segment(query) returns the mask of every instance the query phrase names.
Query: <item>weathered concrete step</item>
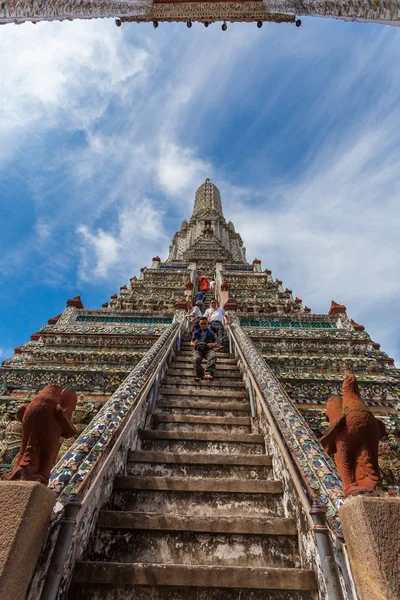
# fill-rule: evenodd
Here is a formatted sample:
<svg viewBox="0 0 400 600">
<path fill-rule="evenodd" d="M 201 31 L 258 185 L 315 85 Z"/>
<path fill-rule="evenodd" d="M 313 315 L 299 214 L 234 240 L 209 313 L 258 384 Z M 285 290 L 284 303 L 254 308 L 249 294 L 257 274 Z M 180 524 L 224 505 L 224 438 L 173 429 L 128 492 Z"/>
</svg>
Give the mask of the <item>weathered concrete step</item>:
<svg viewBox="0 0 400 600">
<path fill-rule="evenodd" d="M 210 408 L 206 409 L 195 407 L 184 407 L 186 408 L 164 406 L 162 407 L 157 407 L 157 414 L 166 414 L 189 415 L 196 416 L 194 415 L 205 416 L 216 416 L 239 417 L 237 416 L 245 417 L 249 417 L 250 411 L 245 404 L 242 410 L 231 410 L 219 409 Z"/>
<path fill-rule="evenodd" d="M 265 516 L 285 516 L 283 513 L 284 509 L 282 499 L 282 495 L 278 494 L 254 493 L 255 494 L 224 492 L 200 492 L 196 491 L 190 492 L 167 490 L 141 490 L 126 488 L 122 488 L 113 490 L 113 495 L 111 509 L 121 511 L 131 511 L 147 513 L 168 514 L 175 514 L 191 516 L 211 517 L 222 516 L 232 518 L 236 516 L 256 517 Z"/>
<path fill-rule="evenodd" d="M 281 481 L 275 480 L 253 480 L 249 481 L 229 479 L 192 479 L 161 477 L 139 477 L 121 476 L 114 479 L 114 489 L 157 490 L 168 490 L 182 492 L 200 492 L 256 494 L 262 493 L 267 494 L 282 494 L 282 485 Z"/>
<path fill-rule="evenodd" d="M 248 443 L 260 444 L 264 443 L 264 436 L 260 434 L 227 433 L 223 432 L 180 432 L 156 430 L 139 430 L 139 435 L 141 439 L 170 439 L 183 441 L 184 440 L 207 441 L 239 442 Z"/>
<path fill-rule="evenodd" d="M 126 586 L 118 584 L 109 585 L 78 583 L 70 586 L 69 600 L 187 600 L 303 600 L 318 600 L 318 593 L 309 591 L 250 589 L 246 590 L 234 588 L 190 587 L 139 585 Z"/>
<path fill-rule="evenodd" d="M 154 429 L 157 431 L 191 432 L 227 433 L 246 434 L 251 433 L 251 425 L 221 424 L 223 423 L 215 424 L 208 424 L 172 422 L 162 422 L 154 424 Z"/>
<path fill-rule="evenodd" d="M 175 358 L 171 363 L 169 368 L 176 371 L 181 372 L 185 370 L 193 372 L 193 361 L 184 359 L 177 361 Z M 240 370 L 235 361 L 225 361 L 220 358 L 219 363 L 224 363 L 219 365 L 220 368 L 227 372 L 231 372 L 240 376 Z"/>
<path fill-rule="evenodd" d="M 183 369 L 176 368 L 172 368 L 168 369 L 167 373 L 167 377 L 177 377 L 182 378 L 183 381 L 187 381 L 188 378 L 193 379 L 195 375 L 193 365 L 190 369 L 182 368 Z M 218 364 L 217 365 L 218 377 L 224 379 L 243 381 L 239 370 L 238 369 L 234 371 L 220 368 Z"/>
<path fill-rule="evenodd" d="M 199 400 L 195 401 L 187 400 L 175 400 L 157 399 L 157 408 L 172 408 L 193 409 L 212 410 L 235 411 L 242 411 L 251 412 L 250 404 L 249 401 L 237 402 L 233 402 L 225 401 L 227 402 L 209 401 Z"/>
<path fill-rule="evenodd" d="M 235 417 L 213 416 L 178 415 L 164 414 L 154 414 L 154 423 L 180 423 L 203 424 L 211 424 L 234 425 L 244 425 L 251 426 L 251 421 L 250 417 Z"/>
<path fill-rule="evenodd" d="M 194 352 L 193 348 L 186 350 L 182 350 L 180 351 L 178 356 L 186 358 L 189 357 L 191 358 L 193 356 Z M 220 357 L 226 359 L 232 359 L 232 357 L 228 352 L 222 351 L 216 351 L 217 357 Z"/>
<path fill-rule="evenodd" d="M 104 510 L 99 513 L 97 527 L 102 528 L 125 529 L 154 530 L 221 533 L 259 535 L 297 535 L 296 523 L 294 519 L 278 517 L 217 517 L 213 518 L 207 517 L 195 517 L 169 514 L 165 515 L 134 512 L 110 511 Z"/>
<path fill-rule="evenodd" d="M 128 455 L 128 461 L 133 462 L 173 463 L 186 464 L 219 465 L 235 465 L 240 466 L 244 465 L 253 466 L 272 466 L 272 460 L 270 456 L 264 455 L 238 455 L 191 453 L 186 454 L 166 452 L 152 452 L 130 451 Z"/>
<path fill-rule="evenodd" d="M 170 364 L 172 365 L 175 363 L 186 363 L 192 366 L 193 362 L 193 352 L 189 353 L 182 353 L 174 358 L 174 362 Z M 228 357 L 230 356 L 222 353 L 217 353 L 217 362 L 226 364 L 233 365 L 237 368 L 237 363 L 236 359 Z"/>
<path fill-rule="evenodd" d="M 259 455 L 265 454 L 265 443 L 253 443 L 218 441 L 198 440 L 166 439 L 141 439 L 141 450 L 189 453 L 196 453 L 200 452 L 216 454 L 224 453 L 228 454 Z"/>
<path fill-rule="evenodd" d="M 128 563 L 137 562 L 151 564 L 161 563 L 191 565 L 214 565 L 293 568 L 301 566 L 297 541 L 298 536 L 218 533 L 198 531 L 100 528 L 94 533 L 90 556 L 90 560 L 109 560 L 111 556 L 114 561 Z"/>
<path fill-rule="evenodd" d="M 190 464 L 168 463 L 134 462 L 128 462 L 127 469 L 127 474 L 131 476 L 139 477 L 147 477 L 151 476 L 191 478 L 224 479 L 228 478 L 232 479 L 249 480 L 269 480 L 274 479 L 274 475 L 270 466 L 227 465 L 211 464 Z"/>
<path fill-rule="evenodd" d="M 245 389 L 245 385 L 242 379 L 229 379 L 221 377 L 217 367 L 214 380 L 206 380 L 194 381 L 195 374 L 193 370 L 192 376 L 187 378 L 179 377 L 166 377 L 163 381 L 163 386 L 185 386 L 185 388 L 191 389 L 216 387 L 220 388 L 224 387 L 229 388 L 238 388 Z"/>
<path fill-rule="evenodd" d="M 198 396 L 207 397 L 218 397 L 225 396 L 229 398 L 248 398 L 248 394 L 247 391 L 227 390 L 222 390 L 212 389 L 211 385 L 206 385 L 202 388 L 200 385 L 190 389 L 174 388 L 176 389 L 171 388 L 161 387 L 159 393 L 163 396 L 183 396 L 200 397 Z"/>
<path fill-rule="evenodd" d="M 88 583 L 98 585 L 103 584 L 112 585 L 175 586 L 214 588 L 231 588 L 273 590 L 288 590 L 311 591 L 316 589 L 315 577 L 313 571 L 302 569 L 241 567 L 202 565 L 180 565 L 98 562 L 77 562 L 74 578 L 74 582 L 80 584 Z"/>
</svg>

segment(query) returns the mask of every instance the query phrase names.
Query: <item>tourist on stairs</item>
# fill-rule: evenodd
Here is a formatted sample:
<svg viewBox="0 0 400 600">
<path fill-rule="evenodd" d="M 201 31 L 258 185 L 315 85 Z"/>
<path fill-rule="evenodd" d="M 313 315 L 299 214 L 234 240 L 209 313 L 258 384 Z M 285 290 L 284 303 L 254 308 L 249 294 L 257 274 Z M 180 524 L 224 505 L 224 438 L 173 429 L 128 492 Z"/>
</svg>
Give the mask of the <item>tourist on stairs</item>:
<svg viewBox="0 0 400 600">
<path fill-rule="evenodd" d="M 205 309 L 205 305 L 204 304 L 206 296 L 205 296 L 204 292 L 200 291 L 198 291 L 195 296 L 195 302 L 201 312 L 201 314 L 203 314 Z"/>
<path fill-rule="evenodd" d="M 201 316 L 202 318 L 202 313 L 200 309 L 197 305 L 193 306 L 192 302 L 188 300 L 187 304 L 187 308 L 188 312 L 185 316 L 185 318 L 190 324 L 191 331 L 192 333 L 198 329 L 199 327 L 199 323 Z"/>
<path fill-rule="evenodd" d="M 209 326 L 212 332 L 214 332 L 217 338 L 216 351 L 220 351 L 223 349 L 224 341 L 224 323 L 226 319 L 226 311 L 222 308 L 218 307 L 217 302 L 214 298 L 210 302 L 210 307 L 205 312 L 203 316 L 207 318 Z"/>
<path fill-rule="evenodd" d="M 205 276 L 201 276 L 199 280 L 199 290 L 204 292 L 208 291 L 209 287 L 209 283 Z"/>
<path fill-rule="evenodd" d="M 193 334 L 191 344 L 194 348 L 194 355 L 193 362 L 196 374 L 195 380 L 205 379 L 212 380 L 214 377 L 216 361 L 216 355 L 214 351 L 216 336 L 208 327 L 208 322 L 206 318 L 202 317 L 199 323 L 200 327 Z M 207 362 L 206 370 L 204 370 L 201 363 L 204 358 Z"/>
</svg>

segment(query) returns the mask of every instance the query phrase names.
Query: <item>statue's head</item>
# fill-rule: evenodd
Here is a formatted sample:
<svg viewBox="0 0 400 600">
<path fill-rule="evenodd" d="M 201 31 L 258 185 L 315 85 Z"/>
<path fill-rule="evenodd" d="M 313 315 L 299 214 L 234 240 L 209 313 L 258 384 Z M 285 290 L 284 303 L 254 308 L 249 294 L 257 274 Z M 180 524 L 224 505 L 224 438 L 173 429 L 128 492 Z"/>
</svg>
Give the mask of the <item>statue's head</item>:
<svg viewBox="0 0 400 600">
<path fill-rule="evenodd" d="M 357 380 L 355 375 L 353 374 L 349 374 L 345 379 L 343 383 L 342 388 L 343 395 L 350 393 L 354 394 L 359 395 L 359 389 Z"/>
<path fill-rule="evenodd" d="M 59 385 L 46 385 L 33 399 L 33 401 L 37 399 L 38 400 L 47 398 L 57 402 L 58 403 L 60 402 L 62 391 L 62 387 Z"/>
<path fill-rule="evenodd" d="M 70 387 L 66 387 L 62 392 L 60 400 L 60 404 L 65 412 L 69 419 L 71 419 L 73 413 L 76 407 L 78 399 L 76 391 Z"/>
<path fill-rule="evenodd" d="M 336 395 L 329 398 L 327 402 L 326 408 L 326 412 L 327 418 L 330 424 L 332 424 L 338 419 L 342 416 L 342 398 Z"/>
</svg>

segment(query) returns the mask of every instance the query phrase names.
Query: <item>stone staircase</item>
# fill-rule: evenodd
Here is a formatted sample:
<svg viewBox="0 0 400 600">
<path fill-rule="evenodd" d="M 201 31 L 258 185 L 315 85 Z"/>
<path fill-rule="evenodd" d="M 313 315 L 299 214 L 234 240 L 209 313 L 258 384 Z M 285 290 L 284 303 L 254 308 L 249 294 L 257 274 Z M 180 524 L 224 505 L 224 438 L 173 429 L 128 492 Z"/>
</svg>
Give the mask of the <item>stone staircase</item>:
<svg viewBox="0 0 400 600">
<path fill-rule="evenodd" d="M 273 479 L 270 457 L 266 456 L 263 436 L 257 433 L 257 423 L 251 419 L 248 395 L 235 360 L 226 352 L 218 354 L 216 380 L 195 382 L 191 360 L 192 351 L 186 342 L 171 364 L 159 392 L 152 427 L 140 432 L 141 448 L 129 453 L 127 475 L 115 479 L 112 500 L 107 510 L 101 510 L 95 534 L 85 560 L 77 563 L 69 596 L 70 600 L 120 600 L 124 599 L 155 600 L 301 600 L 314 600 L 318 597 L 314 572 L 301 568 L 297 539 L 298 533 L 294 519 L 284 517 L 281 482 Z"/>
</svg>

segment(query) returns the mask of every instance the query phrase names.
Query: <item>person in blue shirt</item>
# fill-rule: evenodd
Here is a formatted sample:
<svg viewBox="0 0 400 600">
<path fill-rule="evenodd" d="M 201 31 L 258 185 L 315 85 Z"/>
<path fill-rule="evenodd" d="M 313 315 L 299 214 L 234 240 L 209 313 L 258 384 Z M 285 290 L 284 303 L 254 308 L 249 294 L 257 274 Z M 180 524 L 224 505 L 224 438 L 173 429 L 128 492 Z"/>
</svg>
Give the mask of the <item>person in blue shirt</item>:
<svg viewBox="0 0 400 600">
<path fill-rule="evenodd" d="M 195 296 L 195 303 L 199 308 L 201 312 L 201 314 L 203 314 L 205 309 L 205 301 L 206 297 L 204 293 L 202 291 L 198 291 Z"/>
<path fill-rule="evenodd" d="M 206 318 L 201 318 L 199 322 L 200 327 L 193 333 L 191 343 L 194 348 L 193 364 L 196 372 L 195 380 L 205 379 L 212 380 L 214 377 L 216 362 L 216 355 L 214 351 L 216 343 L 216 336 L 208 327 L 208 322 Z M 206 359 L 207 363 L 206 369 L 204 371 L 202 364 L 203 359 Z"/>
</svg>

